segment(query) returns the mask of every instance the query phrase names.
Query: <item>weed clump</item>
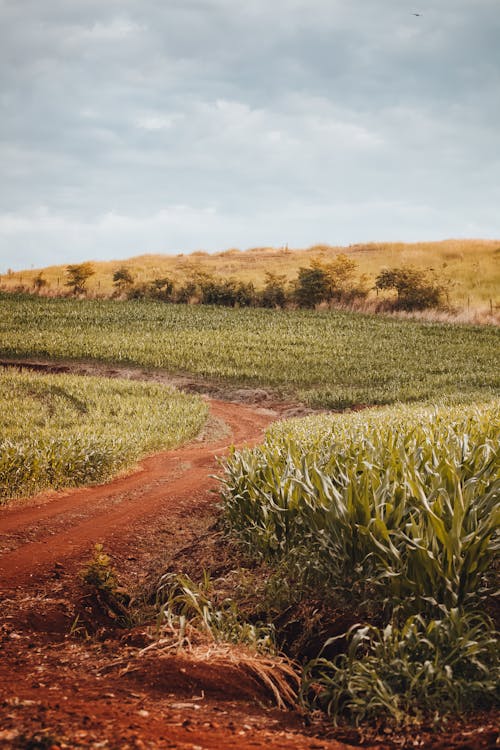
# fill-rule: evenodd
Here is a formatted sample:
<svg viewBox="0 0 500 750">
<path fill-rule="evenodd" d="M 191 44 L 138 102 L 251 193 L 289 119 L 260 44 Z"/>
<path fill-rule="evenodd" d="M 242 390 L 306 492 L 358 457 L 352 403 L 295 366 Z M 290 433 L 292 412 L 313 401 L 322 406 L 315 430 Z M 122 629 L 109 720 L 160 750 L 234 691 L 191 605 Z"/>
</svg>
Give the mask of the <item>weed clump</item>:
<svg viewBox="0 0 500 750">
<path fill-rule="evenodd" d="M 102 543 L 95 543 L 94 552 L 92 557 L 81 571 L 81 580 L 89 587 L 96 598 L 98 603 L 108 616 L 119 625 L 130 625 L 130 615 L 128 607 L 130 600 L 130 594 L 120 585 L 118 576 L 112 564 L 111 557 L 105 552 Z"/>
</svg>

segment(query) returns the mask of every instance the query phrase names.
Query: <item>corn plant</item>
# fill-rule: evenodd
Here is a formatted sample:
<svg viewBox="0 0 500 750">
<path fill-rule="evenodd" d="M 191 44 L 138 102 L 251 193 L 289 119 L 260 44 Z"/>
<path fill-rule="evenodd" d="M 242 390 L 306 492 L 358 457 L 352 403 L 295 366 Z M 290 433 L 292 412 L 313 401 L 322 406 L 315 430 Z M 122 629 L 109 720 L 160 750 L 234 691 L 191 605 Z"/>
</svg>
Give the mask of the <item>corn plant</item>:
<svg viewBox="0 0 500 750">
<path fill-rule="evenodd" d="M 367 412 L 339 417 L 312 417 L 271 427 L 266 443 L 257 449 L 234 452 L 224 466 L 223 516 L 227 529 L 233 533 L 255 554 L 269 560 L 288 559 L 301 566 L 305 580 L 315 581 L 325 589 L 351 592 L 357 588 L 366 596 L 376 595 L 387 602 L 402 602 L 411 609 L 461 606 L 482 593 L 486 574 L 498 551 L 500 472 L 499 440 L 500 406 L 498 401 L 480 406 L 411 407 Z"/>
<path fill-rule="evenodd" d="M 381 316 L 329 311 L 242 309 L 176 305 L 150 301 L 131 301 L 48 299 L 0 294 L 0 356 L 13 358 L 29 356 L 72 359 L 89 359 L 164 369 L 232 382 L 267 386 L 298 396 L 312 405 L 342 409 L 353 404 L 380 404 L 428 399 L 444 394 L 460 394 L 468 398 L 488 398 L 500 385 L 498 363 L 492 353 L 498 349 L 498 329 L 491 326 L 480 327 L 388 319 Z"/>
<path fill-rule="evenodd" d="M 310 662 L 305 669 L 302 693 L 305 703 L 312 707 L 322 707 L 336 722 L 342 715 L 357 724 L 363 721 L 387 717 L 399 724 L 429 716 L 437 720 L 446 713 L 494 705 L 500 698 L 500 662 L 497 636 L 490 621 L 483 617 L 462 612 L 455 608 L 446 611 L 439 620 L 427 620 L 419 615 L 412 615 L 400 627 L 395 621 L 382 628 L 358 625 L 349 630 L 347 650 L 333 662 L 321 657 Z"/>
</svg>

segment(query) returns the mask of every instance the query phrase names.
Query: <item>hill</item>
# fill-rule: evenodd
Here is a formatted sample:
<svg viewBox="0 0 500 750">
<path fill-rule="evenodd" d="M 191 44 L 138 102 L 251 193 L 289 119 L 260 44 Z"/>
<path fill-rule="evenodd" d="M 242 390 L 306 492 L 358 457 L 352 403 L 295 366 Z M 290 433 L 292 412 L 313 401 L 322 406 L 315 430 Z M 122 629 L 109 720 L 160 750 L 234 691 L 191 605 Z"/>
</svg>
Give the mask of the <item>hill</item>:
<svg viewBox="0 0 500 750">
<path fill-rule="evenodd" d="M 242 251 L 235 248 L 211 254 L 203 251 L 173 255 L 142 255 L 123 260 L 107 261 L 92 260 L 96 271 L 88 283 L 88 295 L 93 296 L 108 296 L 113 290 L 113 272 L 122 265 L 128 268 L 137 282 L 145 282 L 166 276 L 182 282 L 196 272 L 204 271 L 223 277 L 232 277 L 245 282 L 252 281 L 258 288 L 263 285 L 266 272 L 280 273 L 292 280 L 301 266 L 308 266 L 313 258 L 329 259 L 342 252 L 357 262 L 360 274 L 367 274 L 369 286 L 383 267 L 410 266 L 420 269 L 433 269 L 439 278 L 450 282 L 450 303 L 456 307 L 476 310 L 500 307 L 500 240 L 446 240 L 438 242 L 412 243 L 374 243 L 344 247 L 317 245 L 304 249 L 261 247 Z M 65 293 L 65 264 L 15 272 L 9 271 L 0 277 L 0 289 L 12 291 L 20 287 L 33 288 L 35 277 L 42 272 L 47 284 L 44 291 L 49 294 Z"/>
</svg>

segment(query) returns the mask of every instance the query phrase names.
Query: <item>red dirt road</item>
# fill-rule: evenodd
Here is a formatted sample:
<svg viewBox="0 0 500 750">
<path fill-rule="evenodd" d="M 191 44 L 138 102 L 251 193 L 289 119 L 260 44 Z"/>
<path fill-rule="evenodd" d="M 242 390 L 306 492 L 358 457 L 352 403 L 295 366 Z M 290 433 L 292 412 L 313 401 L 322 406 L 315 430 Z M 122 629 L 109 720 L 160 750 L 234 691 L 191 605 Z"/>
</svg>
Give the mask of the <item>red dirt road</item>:
<svg viewBox="0 0 500 750">
<path fill-rule="evenodd" d="M 212 400 L 211 405 L 212 418 L 227 426 L 227 433 L 214 442 L 193 444 L 177 450 L 157 454 L 143 460 L 138 471 L 101 486 L 72 490 L 66 493 L 46 493 L 31 504 L 2 509 L 0 513 L 0 544 L 4 552 L 0 558 L 0 586 L 9 589 L 46 576 L 54 564 L 88 555 L 94 542 L 111 542 L 115 539 L 124 540 L 139 523 L 146 524 L 148 515 L 155 518 L 167 507 L 170 515 L 181 513 L 193 507 L 193 500 L 203 497 L 218 484 L 210 475 L 217 471 L 216 456 L 223 454 L 230 445 L 248 444 L 261 438 L 264 430 L 271 420 L 271 412 Z"/>
</svg>

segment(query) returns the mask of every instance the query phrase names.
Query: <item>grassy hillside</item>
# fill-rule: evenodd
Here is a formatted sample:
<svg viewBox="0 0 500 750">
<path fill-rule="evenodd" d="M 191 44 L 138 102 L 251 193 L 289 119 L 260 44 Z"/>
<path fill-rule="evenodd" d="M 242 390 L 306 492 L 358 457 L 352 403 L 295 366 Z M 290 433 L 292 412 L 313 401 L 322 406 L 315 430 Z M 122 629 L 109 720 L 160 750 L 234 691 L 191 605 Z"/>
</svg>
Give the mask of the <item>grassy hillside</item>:
<svg viewBox="0 0 500 750">
<path fill-rule="evenodd" d="M 186 255 L 144 255 L 121 261 L 95 261 L 96 274 L 89 280 L 88 289 L 91 295 L 108 295 L 113 291 L 112 280 L 113 272 L 124 264 L 130 269 L 136 281 L 148 281 L 156 277 L 170 276 L 182 282 L 195 271 L 204 270 L 224 277 L 231 276 L 243 281 L 253 281 L 256 286 L 262 286 L 266 271 L 273 271 L 294 279 L 300 266 L 307 266 L 312 258 L 322 257 L 327 260 L 340 252 L 345 253 L 358 263 L 360 273 L 367 274 L 371 285 L 382 267 L 413 265 L 417 268 L 432 268 L 439 276 L 451 280 L 450 302 L 461 308 L 481 309 L 500 306 L 500 240 L 448 240 L 439 242 L 405 244 L 401 243 L 377 243 L 344 247 L 320 245 L 301 250 L 290 250 L 286 248 L 256 248 L 244 251 L 233 249 L 209 255 L 201 251 Z M 42 270 L 48 285 L 46 289 L 49 294 L 65 292 L 65 265 L 50 267 L 3 274 L 0 279 L 0 287 L 10 291 L 21 285 L 32 287 L 35 276 Z"/>
<path fill-rule="evenodd" d="M 491 395 L 500 384 L 500 371 L 497 352 L 500 336 L 499 328 L 443 324 L 334 311 L 234 309 L 205 306 L 188 306 L 149 301 L 86 300 L 5 295 L 0 297 L 0 356 L 13 358 L 40 356 L 53 358 L 90 359 L 160 368 L 238 384 L 269 386 L 285 393 L 296 395 L 314 405 L 338 408 L 360 403 L 373 404 L 427 399 L 446 394 Z"/>
</svg>

